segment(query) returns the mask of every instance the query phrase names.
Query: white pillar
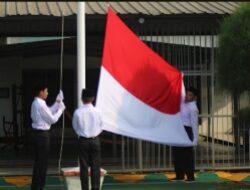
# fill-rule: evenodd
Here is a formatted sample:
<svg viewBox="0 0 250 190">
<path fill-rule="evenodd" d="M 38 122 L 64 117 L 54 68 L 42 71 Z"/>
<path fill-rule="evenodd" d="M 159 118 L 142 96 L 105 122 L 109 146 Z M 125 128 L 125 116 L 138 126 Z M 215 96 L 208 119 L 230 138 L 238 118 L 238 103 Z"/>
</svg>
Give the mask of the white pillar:
<svg viewBox="0 0 250 190">
<path fill-rule="evenodd" d="M 80 106 L 81 104 L 81 92 L 84 87 L 85 89 L 86 83 L 86 61 L 85 56 L 86 58 L 85 49 L 85 2 L 78 2 L 77 5 L 78 5 L 77 14 L 77 105 Z"/>
</svg>

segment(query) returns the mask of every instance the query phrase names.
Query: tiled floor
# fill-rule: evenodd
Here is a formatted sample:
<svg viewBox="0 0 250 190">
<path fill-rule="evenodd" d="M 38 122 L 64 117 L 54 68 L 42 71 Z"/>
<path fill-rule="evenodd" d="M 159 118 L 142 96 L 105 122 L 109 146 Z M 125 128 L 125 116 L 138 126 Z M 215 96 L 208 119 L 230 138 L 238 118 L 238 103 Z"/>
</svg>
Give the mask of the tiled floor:
<svg viewBox="0 0 250 190">
<path fill-rule="evenodd" d="M 103 185 L 101 190 L 153 190 L 165 190 L 169 189 L 174 190 L 250 190 L 250 173 L 246 172 L 237 173 L 221 172 L 201 172 L 196 174 L 196 181 L 192 183 L 180 182 L 173 182 L 169 181 L 169 178 L 173 177 L 173 173 L 144 174 L 110 174 L 105 177 Z M 30 189 L 31 177 L 30 175 L 22 176 L 12 176 L 0 177 L 0 190 L 9 190 L 13 189 L 18 190 L 26 190 Z M 66 189 L 75 190 L 80 189 L 80 187 L 71 188 L 67 188 L 66 178 L 62 176 L 52 176 L 48 175 L 47 178 L 45 190 L 68 190 Z M 79 181 L 79 177 L 74 177 Z"/>
</svg>

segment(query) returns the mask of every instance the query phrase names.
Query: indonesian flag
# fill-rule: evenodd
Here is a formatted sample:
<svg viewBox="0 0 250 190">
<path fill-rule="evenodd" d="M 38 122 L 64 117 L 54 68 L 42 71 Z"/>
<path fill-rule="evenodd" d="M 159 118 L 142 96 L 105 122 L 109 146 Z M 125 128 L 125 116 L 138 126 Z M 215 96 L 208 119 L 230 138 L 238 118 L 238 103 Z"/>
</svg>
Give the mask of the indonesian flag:
<svg viewBox="0 0 250 190">
<path fill-rule="evenodd" d="M 180 110 L 181 99 L 185 92 L 182 73 L 178 70 L 169 64 L 140 40 L 120 19 L 109 7 L 108 13 L 101 70 L 96 105 L 101 110 L 103 121 L 103 129 L 110 132 L 130 137 L 164 144 L 186 146 L 192 144 L 187 135 L 181 121 Z"/>
</svg>

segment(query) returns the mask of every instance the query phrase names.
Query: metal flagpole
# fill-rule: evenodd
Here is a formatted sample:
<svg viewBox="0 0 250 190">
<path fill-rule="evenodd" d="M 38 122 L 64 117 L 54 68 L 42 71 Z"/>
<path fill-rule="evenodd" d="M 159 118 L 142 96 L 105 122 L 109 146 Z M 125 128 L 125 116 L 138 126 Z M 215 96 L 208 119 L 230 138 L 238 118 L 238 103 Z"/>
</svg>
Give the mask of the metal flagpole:
<svg viewBox="0 0 250 190">
<path fill-rule="evenodd" d="M 86 81 L 86 61 L 85 56 L 86 58 L 85 51 L 86 53 L 85 48 L 85 2 L 78 2 L 77 19 L 77 105 L 80 106 L 81 104 L 81 91 L 84 87 L 85 89 Z"/>
</svg>

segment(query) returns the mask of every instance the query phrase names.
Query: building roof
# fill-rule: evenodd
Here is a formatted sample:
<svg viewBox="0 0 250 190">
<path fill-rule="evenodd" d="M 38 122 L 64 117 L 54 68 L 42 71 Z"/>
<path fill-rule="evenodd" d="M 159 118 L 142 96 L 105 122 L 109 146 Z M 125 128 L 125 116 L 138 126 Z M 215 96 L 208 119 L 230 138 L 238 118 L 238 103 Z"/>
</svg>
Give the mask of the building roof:
<svg viewBox="0 0 250 190">
<path fill-rule="evenodd" d="M 86 2 L 86 14 L 106 14 L 108 4 L 110 4 L 114 10 L 116 12 L 120 14 L 141 14 L 150 15 L 173 14 L 230 14 L 238 7 L 241 2 L 228 2 L 224 1 L 218 2 L 217 1 L 209 2 L 201 1 L 203 2 L 191 1 L 182 2 L 176 1 L 168 1 L 160 2 L 156 1 L 148 2 L 134 2 L 130 1 L 126 2 L 109 2 Z M 77 14 L 77 2 L 43 2 L 39 1 L 25 2 L 24 1 L 16 2 L 0 1 L 0 17 L 13 16 L 35 15 L 56 16 L 60 16 L 64 13 L 64 16 L 68 16 Z"/>
</svg>

